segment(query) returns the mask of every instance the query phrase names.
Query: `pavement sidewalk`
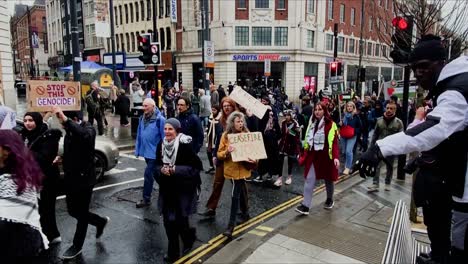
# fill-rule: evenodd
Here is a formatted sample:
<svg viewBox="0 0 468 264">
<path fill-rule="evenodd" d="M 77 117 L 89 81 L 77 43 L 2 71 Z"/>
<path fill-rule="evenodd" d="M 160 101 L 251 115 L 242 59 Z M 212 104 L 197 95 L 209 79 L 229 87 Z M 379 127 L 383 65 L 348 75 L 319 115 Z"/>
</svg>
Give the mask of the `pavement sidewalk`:
<svg viewBox="0 0 468 264">
<path fill-rule="evenodd" d="M 313 199 L 313 206 L 309 216 L 300 216 L 294 211 L 294 207 L 274 217 L 257 227 L 232 241 L 204 262 L 209 263 L 380 263 L 382 257 L 393 212 L 393 207 L 398 200 L 402 200 L 408 205 L 410 204 L 411 186 L 411 178 L 408 174 L 405 181 L 394 180 L 389 191 L 384 191 L 383 176 L 380 191 L 372 194 L 367 193 L 367 186 L 372 183 L 372 179 L 364 180 L 357 175 L 335 186 L 335 207 L 331 210 L 322 209 L 326 196 L 324 192 L 316 194 Z M 426 235 L 416 238 L 424 243 L 428 242 Z"/>
</svg>

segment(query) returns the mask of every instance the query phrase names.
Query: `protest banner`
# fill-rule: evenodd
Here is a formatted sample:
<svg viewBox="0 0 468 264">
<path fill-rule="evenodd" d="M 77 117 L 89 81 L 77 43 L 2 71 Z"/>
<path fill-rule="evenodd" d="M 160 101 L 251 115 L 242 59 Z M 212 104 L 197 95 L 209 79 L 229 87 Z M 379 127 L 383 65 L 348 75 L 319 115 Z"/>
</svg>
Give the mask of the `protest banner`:
<svg viewBox="0 0 468 264">
<path fill-rule="evenodd" d="M 250 158 L 255 160 L 264 159 L 267 159 L 266 151 L 264 146 L 263 139 L 261 132 L 253 132 L 251 133 L 244 133 L 228 134 L 229 144 L 234 147 L 234 151 L 231 154 L 233 162 L 246 161 Z"/>
<path fill-rule="evenodd" d="M 61 81 L 53 81 L 31 80 L 28 83 L 28 88 L 26 89 L 28 106 L 28 111 L 35 112 L 43 112 L 52 111 L 52 106 L 58 106 L 63 110 L 81 110 L 81 99 L 80 84 L 79 82 Z"/>
<path fill-rule="evenodd" d="M 264 105 L 258 100 L 245 91 L 240 87 L 238 85 L 229 96 L 231 98 L 237 103 L 246 109 L 251 111 L 254 115 L 261 119 L 262 119 L 265 114 L 266 110 L 267 112 L 268 107 Z"/>
</svg>

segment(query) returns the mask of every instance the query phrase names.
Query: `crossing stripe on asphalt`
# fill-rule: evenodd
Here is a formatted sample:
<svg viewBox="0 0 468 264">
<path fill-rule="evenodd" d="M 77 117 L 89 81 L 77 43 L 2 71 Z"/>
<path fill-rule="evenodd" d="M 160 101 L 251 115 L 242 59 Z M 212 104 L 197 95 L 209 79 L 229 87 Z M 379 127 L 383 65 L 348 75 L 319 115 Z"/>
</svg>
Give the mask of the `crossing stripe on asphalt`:
<svg viewBox="0 0 468 264">
<path fill-rule="evenodd" d="M 142 178 L 135 179 L 122 182 L 106 185 L 94 188 L 93 191 L 95 191 L 109 188 L 117 186 L 124 185 L 126 184 L 135 182 L 144 180 L 143 176 Z M 58 200 L 64 199 L 67 196 L 63 195 L 62 196 L 58 196 L 57 199 Z"/>
<path fill-rule="evenodd" d="M 288 209 L 297 204 L 304 198 L 300 195 L 289 200 L 253 218 L 242 224 L 235 227 L 233 234 L 233 236 L 237 236 L 244 231 L 260 223 L 264 222 L 271 217 L 278 214 L 287 209 Z M 174 264 L 184 263 L 188 264 L 196 262 L 198 263 L 202 261 L 201 258 L 210 252 L 215 249 L 228 240 L 223 234 L 221 234 L 209 240 L 209 241 L 178 260 Z M 337 184 L 346 180 L 352 177 L 354 175 L 344 175 L 335 183 Z M 323 184 L 315 189 L 314 194 L 315 195 L 325 190 L 325 185 Z"/>
</svg>

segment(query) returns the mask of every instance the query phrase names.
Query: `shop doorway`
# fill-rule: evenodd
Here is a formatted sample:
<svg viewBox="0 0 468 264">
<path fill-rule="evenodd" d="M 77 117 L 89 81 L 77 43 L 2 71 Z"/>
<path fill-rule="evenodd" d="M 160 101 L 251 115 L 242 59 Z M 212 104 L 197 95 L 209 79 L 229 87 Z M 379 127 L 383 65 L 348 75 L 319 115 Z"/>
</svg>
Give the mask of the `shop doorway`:
<svg viewBox="0 0 468 264">
<path fill-rule="evenodd" d="M 237 81 L 238 85 L 242 86 L 251 87 L 257 87 L 265 85 L 264 66 L 264 62 L 237 62 Z M 283 87 L 284 62 L 271 62 L 271 76 L 267 77 L 268 87 Z"/>
</svg>

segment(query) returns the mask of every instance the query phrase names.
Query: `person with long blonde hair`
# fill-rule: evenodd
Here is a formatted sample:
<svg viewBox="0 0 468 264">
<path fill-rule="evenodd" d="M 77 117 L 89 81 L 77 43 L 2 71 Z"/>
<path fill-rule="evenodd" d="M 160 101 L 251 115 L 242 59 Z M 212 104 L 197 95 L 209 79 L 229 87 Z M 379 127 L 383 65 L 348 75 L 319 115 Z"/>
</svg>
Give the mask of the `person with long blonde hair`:
<svg viewBox="0 0 468 264">
<path fill-rule="evenodd" d="M 356 143 L 357 137 L 360 133 L 361 123 L 360 119 L 357 113 L 355 104 L 351 101 L 346 103 L 343 119 L 340 123 L 341 129 L 346 128 L 354 132 L 350 135 L 344 135 L 344 133 L 341 133 L 341 138 L 342 150 L 345 154 L 345 168 L 342 174 L 348 175 L 353 164 L 353 154 L 354 146 Z"/>
</svg>

